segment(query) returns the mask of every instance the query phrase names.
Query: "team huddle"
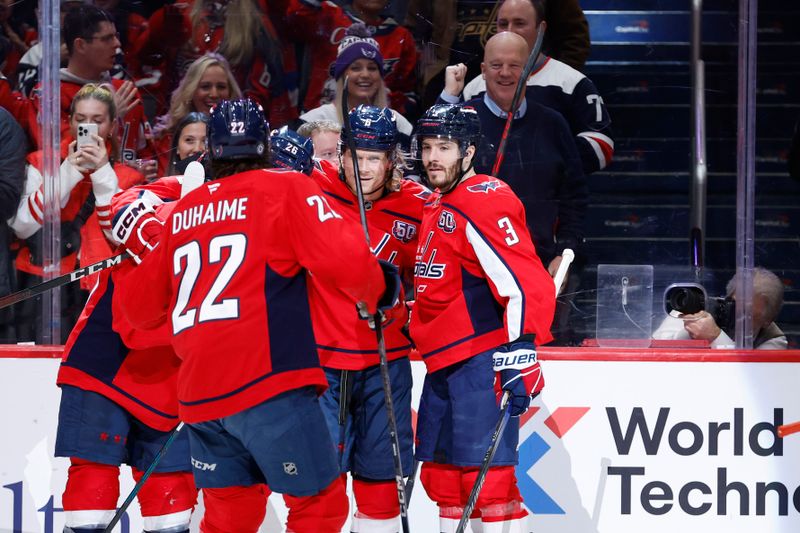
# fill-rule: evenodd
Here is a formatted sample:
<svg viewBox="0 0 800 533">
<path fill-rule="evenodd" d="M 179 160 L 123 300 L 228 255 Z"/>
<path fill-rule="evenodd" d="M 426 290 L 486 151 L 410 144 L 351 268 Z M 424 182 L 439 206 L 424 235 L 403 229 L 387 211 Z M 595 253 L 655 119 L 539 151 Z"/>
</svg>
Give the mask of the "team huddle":
<svg viewBox="0 0 800 533">
<path fill-rule="evenodd" d="M 191 191 L 186 176 L 170 176 L 117 193 L 110 202 L 112 237 L 134 260 L 102 272 L 68 341 L 58 379 L 62 393 L 55 455 L 71 458 L 63 500 L 67 532 L 104 532 L 115 518 L 119 493 L 119 464 L 131 464 L 135 480 L 145 479 L 137 493 L 146 532 L 187 532 L 200 489 L 205 508 L 200 527 L 202 532 L 256 532 L 264 519 L 270 492 L 280 492 L 288 509 L 287 532 L 340 532 L 348 517 L 347 472 L 355 500 L 350 531 L 382 533 L 408 531 L 406 477 L 410 486 L 418 468 L 422 487 L 439 508 L 440 532 L 455 532 L 468 518 L 473 531 L 521 533 L 530 531 L 513 468 L 517 462 L 518 424 L 498 425 L 499 416 L 520 416 L 545 384 L 535 348 L 550 341 L 556 290 L 532 243 L 522 202 L 502 180 L 473 170 L 482 135 L 477 111 L 467 105 L 435 104 L 416 122 L 410 158 L 419 162 L 426 187 L 403 177 L 407 155 L 399 149 L 396 116 L 388 109 L 361 104 L 346 115 L 337 164 L 312 159 L 311 141 L 283 128 L 271 136 L 261 108 L 249 100 L 225 100 L 211 109 L 203 171 L 209 178 Z M 410 353 L 416 349 L 427 367 L 415 433 L 412 427 Z M 490 444 L 494 455 L 481 472 Z"/>
</svg>

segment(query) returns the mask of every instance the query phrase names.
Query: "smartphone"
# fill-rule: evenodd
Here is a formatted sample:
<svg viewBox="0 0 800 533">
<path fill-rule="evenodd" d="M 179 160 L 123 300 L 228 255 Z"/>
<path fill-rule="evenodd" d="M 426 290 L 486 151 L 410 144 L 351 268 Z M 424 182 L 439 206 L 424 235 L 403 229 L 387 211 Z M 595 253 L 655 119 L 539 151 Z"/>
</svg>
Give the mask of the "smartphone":
<svg viewBox="0 0 800 533">
<path fill-rule="evenodd" d="M 98 125 L 94 123 L 78 123 L 77 138 L 77 148 L 91 144 L 97 145 L 97 142 L 92 136 L 98 134 Z"/>
</svg>

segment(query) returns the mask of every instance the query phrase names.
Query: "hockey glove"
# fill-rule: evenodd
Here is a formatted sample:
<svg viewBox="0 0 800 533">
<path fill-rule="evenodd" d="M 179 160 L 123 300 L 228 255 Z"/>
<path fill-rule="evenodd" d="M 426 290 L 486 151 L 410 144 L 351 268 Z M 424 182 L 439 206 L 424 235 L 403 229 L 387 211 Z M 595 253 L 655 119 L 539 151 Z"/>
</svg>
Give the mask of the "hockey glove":
<svg viewBox="0 0 800 533">
<path fill-rule="evenodd" d="M 511 416 L 516 417 L 527 411 L 532 397 L 535 397 L 544 386 L 544 380 L 540 365 L 537 359 L 534 335 L 524 335 L 514 341 L 500 346 L 493 355 L 493 364 L 496 375 L 495 383 L 500 392 L 506 391 L 510 392 Z"/>
<path fill-rule="evenodd" d="M 377 307 L 379 312 L 385 312 L 393 308 L 399 301 L 401 282 L 399 275 L 399 270 L 397 266 L 388 261 L 378 259 L 384 278 L 386 288 L 383 294 L 378 300 Z"/>
<path fill-rule="evenodd" d="M 154 203 L 147 195 L 143 195 L 124 208 L 116 215 L 112 233 L 114 239 L 128 251 L 136 263 L 140 264 L 146 255 L 157 246 L 163 227 L 163 223 L 156 215 Z"/>
<path fill-rule="evenodd" d="M 391 263 L 381 259 L 377 259 L 383 274 L 385 286 L 385 290 L 378 300 L 376 314 L 380 317 L 381 323 L 385 323 L 386 314 L 398 303 L 401 284 L 398 267 Z M 357 305 L 360 318 L 369 321 L 370 328 L 374 329 L 374 319 L 373 315 L 369 313 L 365 305 L 361 303 Z"/>
</svg>

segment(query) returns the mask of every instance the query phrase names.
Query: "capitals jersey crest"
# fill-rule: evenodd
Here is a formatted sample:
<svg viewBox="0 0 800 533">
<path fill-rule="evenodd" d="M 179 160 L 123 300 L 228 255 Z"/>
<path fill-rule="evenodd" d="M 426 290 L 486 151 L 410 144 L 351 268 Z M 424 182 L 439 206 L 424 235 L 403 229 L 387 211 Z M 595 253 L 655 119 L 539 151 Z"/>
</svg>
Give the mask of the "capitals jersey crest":
<svg viewBox="0 0 800 533">
<path fill-rule="evenodd" d="M 468 186 L 467 189 L 469 192 L 478 193 L 482 192 L 487 194 L 491 191 L 497 190 L 500 186 L 500 182 L 497 180 L 489 180 L 473 185 Z"/>
</svg>

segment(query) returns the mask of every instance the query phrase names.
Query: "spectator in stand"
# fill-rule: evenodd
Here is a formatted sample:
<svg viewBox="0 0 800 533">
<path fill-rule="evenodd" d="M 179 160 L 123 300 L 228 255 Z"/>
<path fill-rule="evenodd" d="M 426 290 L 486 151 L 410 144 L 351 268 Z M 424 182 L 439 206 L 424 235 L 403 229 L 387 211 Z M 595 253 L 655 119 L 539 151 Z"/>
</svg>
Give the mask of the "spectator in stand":
<svg viewBox="0 0 800 533">
<path fill-rule="evenodd" d="M 382 73 L 390 93 L 388 105 L 372 104 L 381 107 L 390 107 L 403 115 L 414 114 L 417 107 L 415 91 L 416 81 L 417 53 L 414 41 L 410 32 L 391 18 L 382 18 L 381 13 L 388 0 L 354 0 L 349 7 L 343 8 L 331 2 L 321 2 L 317 0 L 291 0 L 287 13 L 288 34 L 294 39 L 307 45 L 306 52 L 311 61 L 310 71 L 304 81 L 302 107 L 306 111 L 331 102 L 335 97 L 338 78 L 330 69 L 332 63 L 339 61 L 337 55 L 341 53 L 346 31 L 351 25 L 360 23 L 370 28 L 372 35 L 382 55 L 384 68 Z"/>
<path fill-rule="evenodd" d="M 24 185 L 26 144 L 24 133 L 13 117 L 4 109 L 0 108 L 0 297 L 10 293 L 15 289 L 15 277 L 10 248 L 10 244 L 13 237 L 6 221 L 13 216 L 16 212 Z M 12 343 L 17 341 L 14 331 L 14 307 L 8 307 L 0 310 L 0 343 Z"/>
<path fill-rule="evenodd" d="M 43 42 L 37 42 L 32 44 L 20 60 L 17 66 L 12 85 L 15 92 L 0 95 L 0 101 L 7 110 L 13 114 L 25 131 L 29 130 L 28 121 L 31 114 L 31 104 L 29 100 L 34 88 L 39 82 L 39 69 L 42 59 Z M 83 1 L 69 0 L 60 0 L 60 25 L 63 29 L 65 15 L 71 10 L 83 6 Z M 67 48 L 64 42 L 64 33 L 62 29 L 61 36 L 61 52 L 60 63 L 62 67 L 66 67 L 68 58 Z M 39 19 L 39 11 L 36 7 L 36 18 Z"/>
<path fill-rule="evenodd" d="M 109 72 L 115 61 L 116 51 L 120 44 L 116 27 L 110 14 L 92 5 L 84 4 L 67 12 L 63 24 L 63 33 L 68 52 L 68 64 L 60 72 L 61 133 L 64 138 L 70 131 L 70 109 L 75 95 L 85 84 L 110 83 L 113 88 L 117 121 L 121 122 L 117 133 L 121 150 L 120 162 L 132 162 L 139 157 L 152 155 L 152 150 L 147 145 L 145 136 L 146 120 L 140 98 L 133 82 L 111 79 Z M 36 147 L 41 147 L 40 120 L 39 114 L 41 93 L 41 86 L 37 84 L 33 91 L 27 124 Z M 150 166 L 148 178 L 155 177 L 155 168 Z"/>
<path fill-rule="evenodd" d="M 119 79 L 138 79 L 140 75 L 140 67 L 131 49 L 133 45 L 147 28 L 147 19 L 137 13 L 133 12 L 130 2 L 123 0 L 93 0 L 93 4 L 111 14 L 114 20 L 121 44 L 117 51 L 117 60 L 111 70 L 111 77 Z"/>
<path fill-rule="evenodd" d="M 446 66 L 463 62 L 469 68 L 465 79 L 471 79 L 480 74 L 480 64 L 485 43 L 494 34 L 498 3 L 475 0 L 449 0 L 433 2 L 422 0 L 410 0 L 406 25 L 411 29 L 423 52 L 421 89 L 423 108 L 429 107 L 437 98 L 444 85 Z M 589 55 L 590 43 L 588 23 L 579 4 L 579 0 L 545 0 L 543 4 L 548 14 L 548 28 L 544 45 L 545 53 L 580 71 Z M 469 31 L 457 31 L 459 28 L 469 28 Z"/>
<path fill-rule="evenodd" d="M 297 96 L 296 63 L 293 47 L 283 46 L 271 20 L 260 7 L 256 0 L 231 0 L 223 3 L 210 0 L 198 0 L 189 3 L 173 3 L 163 6 L 150 17 L 148 30 L 141 35 L 133 51 L 142 64 L 159 65 L 166 60 L 168 78 L 162 89 L 167 92 L 175 88 L 191 63 L 207 52 L 217 52 L 226 58 L 244 95 L 261 104 L 271 124 L 278 128 L 297 118 Z"/>
<path fill-rule="evenodd" d="M 193 111 L 188 113 L 184 118 L 179 121 L 173 131 L 171 148 L 169 154 L 169 164 L 166 171 L 165 176 L 184 175 L 188 163 L 200 159 L 206 152 L 207 127 L 209 118 L 207 114 Z"/>
<path fill-rule="evenodd" d="M 105 236 L 111 230 L 110 202 L 114 193 L 143 181 L 143 176 L 128 166 L 119 162 L 119 146 L 114 132 L 116 113 L 115 103 L 109 87 L 92 84 L 87 84 L 76 93 L 69 111 L 69 128 L 61 142 L 60 192 L 61 218 L 61 275 L 78 267 L 78 250 L 81 267 L 111 256 L 112 248 Z M 16 266 L 20 287 L 29 287 L 41 282 L 43 275 L 41 252 L 43 244 L 41 240 L 44 209 L 42 151 L 28 154 L 25 187 L 15 215 L 9 221 L 9 225 L 19 239 L 24 241 L 17 255 Z M 71 284 L 62 294 L 62 306 L 66 308 L 62 332 L 68 333 L 83 304 L 84 296 Z M 28 300 L 18 308 L 18 332 L 20 340 L 35 340 L 34 326 L 37 306 L 34 300 Z M 97 145 L 86 145 L 78 149 L 75 140 L 79 124 L 94 123 L 98 125 Z M 90 290 L 97 279 L 96 275 L 81 278 L 80 288 Z"/>
<path fill-rule="evenodd" d="M 611 121 L 603 101 L 592 81 L 577 70 L 558 60 L 541 54 L 527 82 L 527 98 L 558 111 L 567 121 L 573 134 L 582 160 L 584 172 L 588 174 L 604 168 L 610 163 L 613 156 L 614 145 L 610 128 Z M 523 37 L 532 50 L 540 29 L 548 28 L 544 15 L 543 0 L 505 0 L 500 5 L 497 15 L 497 32 L 510 31 Z M 463 88 L 463 98 L 467 100 L 486 92 L 486 83 L 483 75 L 474 78 Z"/>
<path fill-rule="evenodd" d="M 551 276 L 555 275 L 561 262 L 561 253 L 566 248 L 572 248 L 578 255 L 584 232 L 584 221 L 588 198 L 588 188 L 578 152 L 566 121 L 560 114 L 526 97 L 521 100 L 508 136 L 504 160 L 497 175 L 509 185 L 525 206 L 527 221 L 538 254 Z M 528 45 L 522 37 L 509 31 L 493 36 L 487 43 L 482 67 L 488 89 L 484 94 L 466 102 L 465 106 L 475 108 L 481 121 L 482 139 L 475 164 L 476 172 L 491 174 L 501 136 L 521 72 L 528 56 Z M 451 86 L 458 70 L 463 78 L 464 68 L 448 68 Z M 450 94 L 448 104 L 458 100 L 455 94 Z"/>
<path fill-rule="evenodd" d="M 37 37 L 36 31 L 18 18 L 14 16 L 14 2 L 10 0 L 0 0 L 0 47 L 4 51 L 0 60 L 0 71 L 8 77 L 13 77 L 21 57 L 26 53 Z"/>
<path fill-rule="evenodd" d="M 784 286 L 779 277 L 767 269 L 756 267 L 753 272 L 752 328 L 753 332 L 753 348 L 761 350 L 781 350 L 789 348 L 787 338 L 775 322 L 782 308 L 784 301 Z M 671 340 L 681 340 L 692 339 L 709 341 L 712 348 L 723 349 L 731 349 L 735 347 L 733 336 L 734 323 L 724 324 L 718 323 L 716 318 L 706 310 L 696 313 L 677 316 L 668 316 L 652 335 L 654 339 Z M 727 284 L 727 296 L 734 300 L 738 275 L 734 275 Z"/>
<path fill-rule="evenodd" d="M 333 75 L 336 82 L 334 101 L 324 104 L 301 115 L 299 119 L 305 122 L 327 120 L 343 125 L 342 110 L 343 89 L 345 78 L 349 79 L 347 108 L 352 109 L 362 104 L 383 108 L 388 107 L 386 86 L 383 78 L 384 60 L 378 43 L 371 36 L 364 25 L 352 25 L 346 30 L 347 35 L 340 41 L 338 54 L 332 68 Z M 401 146 L 409 147 L 412 126 L 408 120 L 396 110 L 392 110 L 397 122 L 397 128 L 401 136 Z"/>
<path fill-rule="evenodd" d="M 242 98 L 242 93 L 225 58 L 217 53 L 208 53 L 195 60 L 189 67 L 179 85 L 172 95 L 169 111 L 157 120 L 157 124 L 154 130 L 154 142 L 158 159 L 158 167 L 160 175 L 170 175 L 167 171 L 172 154 L 170 149 L 173 145 L 172 133 L 178 124 L 191 112 L 209 114 L 211 108 L 221 100 Z"/>
<path fill-rule="evenodd" d="M 314 148 L 314 158 L 321 161 L 323 160 L 331 162 L 333 164 L 338 164 L 338 147 L 340 136 L 342 129 L 341 125 L 329 120 L 321 120 L 317 121 L 313 121 L 302 124 L 298 130 L 299 135 L 311 138 Z"/>
</svg>

